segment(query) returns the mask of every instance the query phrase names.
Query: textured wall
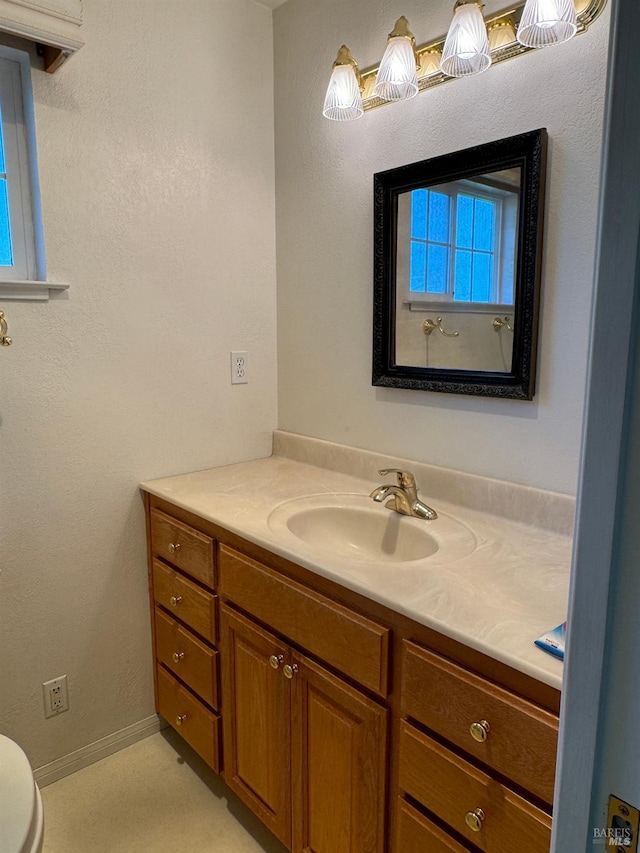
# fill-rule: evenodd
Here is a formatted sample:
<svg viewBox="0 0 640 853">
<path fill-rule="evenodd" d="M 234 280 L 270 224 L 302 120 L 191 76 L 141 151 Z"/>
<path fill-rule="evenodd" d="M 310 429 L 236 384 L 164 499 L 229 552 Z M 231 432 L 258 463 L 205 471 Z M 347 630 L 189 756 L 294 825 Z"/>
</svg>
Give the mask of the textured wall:
<svg viewBox="0 0 640 853">
<path fill-rule="evenodd" d="M 15 345 L 1 352 L 0 631 L 2 642 L 0 729 L 22 743 L 36 767 L 153 714 L 152 678 L 142 503 L 136 484 L 142 480 L 269 454 L 276 413 L 273 106 L 271 11 L 248 0 L 191 0 L 187 7 L 177 0 L 85 0 L 84 48 L 51 78 L 34 63 L 33 77 L 49 278 L 72 283 L 68 298 L 42 304 L 4 303 Z M 72 711 L 50 720 L 43 719 L 41 682 L 67 672 Z M 246 349 L 250 354 L 251 384 L 230 387 L 229 350 Z M 242 31 L 244 62 L 239 62 L 231 34 Z"/>
<path fill-rule="evenodd" d="M 362 68 L 379 61 L 395 17 L 405 13 L 419 42 L 446 32 L 453 8 L 449 0 L 435 0 L 426 7 L 422 0 L 404 0 L 402 6 L 367 0 L 291 0 L 274 13 L 275 37 L 278 300 L 279 425 L 282 429 L 540 487 L 573 492 L 576 486 L 591 301 L 608 26 L 608 8 L 586 34 L 561 47 L 535 52 L 498 66 L 478 77 L 454 81 L 402 103 L 372 111 L 355 123 L 332 123 L 321 116 L 324 93 L 337 47 L 346 42 Z M 550 142 L 538 390 L 533 402 L 517 402 L 371 387 L 372 245 L 373 173 L 540 127 L 548 127 Z M 502 5 L 487 1 L 487 14 Z"/>
<path fill-rule="evenodd" d="M 401 304 L 406 295 L 400 292 L 396 301 L 396 364 L 451 369 L 472 369 L 490 371 L 505 371 L 511 368 L 513 345 L 513 333 L 504 327 L 496 331 L 492 325 L 496 317 L 508 317 L 511 321 L 514 316 L 505 314 L 509 306 L 501 312 L 496 310 L 491 312 L 467 311 L 448 312 L 439 307 L 426 311 L 411 311 L 408 305 Z M 438 318 L 442 319 L 441 327 L 448 334 L 444 335 L 434 329 L 427 335 L 424 331 L 424 323 L 427 318 L 436 323 Z M 458 332 L 457 336 L 450 337 L 454 332 Z"/>
</svg>

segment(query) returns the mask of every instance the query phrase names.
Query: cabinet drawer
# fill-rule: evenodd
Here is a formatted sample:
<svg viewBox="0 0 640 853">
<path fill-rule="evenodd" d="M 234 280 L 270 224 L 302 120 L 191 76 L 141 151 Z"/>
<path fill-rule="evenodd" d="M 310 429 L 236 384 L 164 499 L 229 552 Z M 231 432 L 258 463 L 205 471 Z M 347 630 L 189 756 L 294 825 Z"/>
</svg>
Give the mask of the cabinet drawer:
<svg viewBox="0 0 640 853">
<path fill-rule="evenodd" d="M 216 710 L 218 706 L 218 651 L 210 648 L 156 606 L 155 611 L 156 639 L 156 658 L 190 687 L 208 704 Z"/>
<path fill-rule="evenodd" d="M 151 538 L 152 554 L 173 564 L 202 583 L 212 588 L 215 586 L 213 540 L 209 537 L 156 509 L 152 509 L 150 514 L 151 524 Z"/>
<path fill-rule="evenodd" d="M 416 720 L 548 803 L 552 803 L 557 746 L 558 721 L 555 715 L 406 640 L 403 644 L 402 689 L 402 714 Z M 474 723 L 473 730 L 481 738 L 485 728 L 486 740 L 475 740 L 470 729 Z"/>
<path fill-rule="evenodd" d="M 490 852 L 516 849 L 520 853 L 548 853 L 550 847 L 551 819 L 547 814 L 405 722 L 401 722 L 399 783 L 402 790 L 413 797 L 481 850 Z M 475 812 L 481 819 L 476 832 L 467 823 L 467 815 L 472 819 Z"/>
<path fill-rule="evenodd" d="M 399 797 L 398 808 L 398 819 L 397 850 L 401 853 L 468 853 L 468 848 L 462 846 L 403 799 Z"/>
<path fill-rule="evenodd" d="M 153 589 L 155 602 L 163 606 L 176 617 L 190 626 L 202 636 L 211 642 L 215 642 L 217 632 L 216 615 L 216 606 L 217 596 L 207 592 L 159 561 L 153 559 Z"/>
<path fill-rule="evenodd" d="M 157 671 L 158 705 L 157 710 L 216 772 L 220 772 L 220 717 L 208 709 L 162 667 L 158 664 Z"/>
<path fill-rule="evenodd" d="M 220 592 L 238 605 L 293 642 L 382 696 L 387 696 L 389 645 L 389 630 L 300 584 L 222 545 L 220 549 Z"/>
</svg>

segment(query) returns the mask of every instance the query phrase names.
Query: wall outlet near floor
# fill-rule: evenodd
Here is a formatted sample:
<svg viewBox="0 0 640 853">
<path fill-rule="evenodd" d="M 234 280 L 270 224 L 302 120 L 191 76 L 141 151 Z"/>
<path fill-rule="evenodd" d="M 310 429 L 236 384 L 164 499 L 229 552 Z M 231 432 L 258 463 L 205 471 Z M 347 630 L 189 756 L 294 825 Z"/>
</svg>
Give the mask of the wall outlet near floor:
<svg viewBox="0 0 640 853">
<path fill-rule="evenodd" d="M 244 384 L 248 383 L 248 352 L 233 351 L 230 353 L 231 359 L 231 384 Z"/>
<path fill-rule="evenodd" d="M 636 853 L 638 846 L 638 838 L 640 823 L 640 811 L 636 808 L 621 800 L 614 795 L 610 795 L 605 840 L 606 850 L 622 850 Z"/>
<path fill-rule="evenodd" d="M 55 716 L 65 711 L 69 710 L 69 706 L 67 680 L 67 675 L 62 676 L 43 683 L 43 693 L 45 712 L 45 717 L 48 718 Z"/>
</svg>

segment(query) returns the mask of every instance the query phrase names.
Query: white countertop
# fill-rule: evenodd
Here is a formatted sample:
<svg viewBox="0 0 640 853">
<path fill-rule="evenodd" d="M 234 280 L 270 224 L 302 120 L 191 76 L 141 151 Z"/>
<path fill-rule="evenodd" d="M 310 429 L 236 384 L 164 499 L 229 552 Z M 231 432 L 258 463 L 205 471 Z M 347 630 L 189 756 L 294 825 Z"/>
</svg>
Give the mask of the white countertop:
<svg viewBox="0 0 640 853">
<path fill-rule="evenodd" d="M 444 520 L 451 517 L 469 528 L 478 544 L 472 552 L 453 560 L 437 553 L 427 559 L 401 563 L 380 563 L 332 555 L 330 548 L 321 551 L 290 535 L 285 535 L 269 526 L 269 515 L 284 502 L 310 495 L 368 495 L 380 482 L 371 481 L 277 456 L 143 483 L 141 488 L 335 582 L 364 595 L 435 630 L 554 687 L 561 688 L 563 663 L 534 646 L 534 640 L 566 619 L 571 555 L 571 537 L 445 502 L 420 491 L 420 498 L 439 512 Z M 429 531 L 436 531 L 439 519 L 429 522 L 407 519 L 410 523 L 429 525 Z"/>
</svg>

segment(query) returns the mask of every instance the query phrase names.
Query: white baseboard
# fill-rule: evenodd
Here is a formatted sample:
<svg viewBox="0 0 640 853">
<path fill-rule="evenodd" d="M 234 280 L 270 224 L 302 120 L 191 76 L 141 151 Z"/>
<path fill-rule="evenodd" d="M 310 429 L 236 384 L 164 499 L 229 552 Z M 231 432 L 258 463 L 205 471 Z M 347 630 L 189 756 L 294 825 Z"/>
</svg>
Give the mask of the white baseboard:
<svg viewBox="0 0 640 853">
<path fill-rule="evenodd" d="M 35 770 L 34 776 L 38 786 L 42 788 L 124 748 L 157 732 L 168 725 L 155 714 L 151 716 L 81 748 Z"/>
</svg>

